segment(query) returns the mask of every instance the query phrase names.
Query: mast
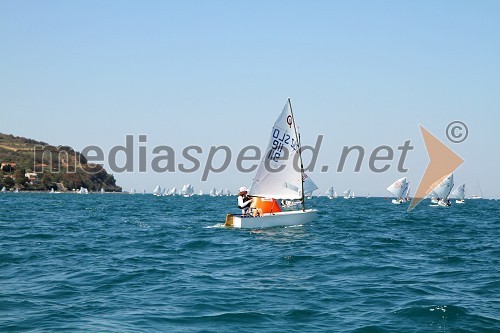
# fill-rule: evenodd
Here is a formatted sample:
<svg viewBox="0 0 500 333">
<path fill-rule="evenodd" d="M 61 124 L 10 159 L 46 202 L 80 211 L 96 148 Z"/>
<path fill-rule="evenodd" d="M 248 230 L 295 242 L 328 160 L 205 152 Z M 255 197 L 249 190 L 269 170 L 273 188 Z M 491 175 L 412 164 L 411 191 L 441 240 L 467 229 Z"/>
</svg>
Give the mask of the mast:
<svg viewBox="0 0 500 333">
<path fill-rule="evenodd" d="M 301 144 L 300 135 L 297 133 L 297 129 L 295 124 L 295 120 L 292 109 L 291 102 L 290 98 L 288 98 L 288 101 L 294 129 L 295 135 L 298 139 L 298 143 L 299 149 L 298 151 L 300 164 L 300 168 L 301 198 L 302 210 L 305 211 L 304 188 L 304 176 L 303 163 L 301 155 Z"/>
</svg>

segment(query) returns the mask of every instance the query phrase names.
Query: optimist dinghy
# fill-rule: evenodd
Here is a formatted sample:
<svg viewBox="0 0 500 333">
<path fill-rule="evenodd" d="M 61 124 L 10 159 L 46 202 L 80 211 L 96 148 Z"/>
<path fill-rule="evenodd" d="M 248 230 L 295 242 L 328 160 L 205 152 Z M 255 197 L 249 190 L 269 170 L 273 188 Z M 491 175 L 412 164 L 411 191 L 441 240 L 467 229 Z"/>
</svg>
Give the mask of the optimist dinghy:
<svg viewBox="0 0 500 333">
<path fill-rule="evenodd" d="M 304 208 L 304 183 L 308 177 L 304 173 L 300 145 L 300 139 L 297 133 L 295 121 L 292 110 L 290 99 L 288 99 L 282 111 L 273 126 L 268 146 L 261 161 L 249 193 L 254 198 L 253 207 L 262 210 L 262 216 L 252 217 L 240 214 L 227 214 L 225 223 L 226 227 L 247 228 L 264 228 L 280 226 L 301 225 L 313 221 L 317 216 L 317 210 Z M 279 205 L 276 199 L 287 200 L 300 200 L 302 206 L 300 210 L 291 210 L 283 211 Z"/>
</svg>

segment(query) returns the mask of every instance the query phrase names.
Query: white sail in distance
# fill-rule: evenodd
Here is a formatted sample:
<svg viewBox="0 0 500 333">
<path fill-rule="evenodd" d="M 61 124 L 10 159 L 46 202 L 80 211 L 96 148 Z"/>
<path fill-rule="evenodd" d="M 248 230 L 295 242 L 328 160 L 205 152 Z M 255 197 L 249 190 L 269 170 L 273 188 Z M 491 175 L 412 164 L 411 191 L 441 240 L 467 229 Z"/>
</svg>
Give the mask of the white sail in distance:
<svg viewBox="0 0 500 333">
<path fill-rule="evenodd" d="M 303 185 L 304 195 L 312 195 L 313 192 L 319 188 L 317 186 L 310 177 L 305 173 L 303 173 L 303 178 L 304 180 Z"/>
<path fill-rule="evenodd" d="M 194 193 L 194 189 L 192 185 L 190 184 L 186 184 L 188 185 L 184 185 L 181 191 L 181 194 L 185 196 L 190 196 Z"/>
<path fill-rule="evenodd" d="M 334 189 L 332 185 L 326 192 L 326 195 L 329 197 L 333 197 L 334 195 Z"/>
<path fill-rule="evenodd" d="M 452 192 L 452 196 L 453 196 L 461 200 L 464 200 L 465 198 L 465 183 L 464 183 L 461 185 L 456 189 Z"/>
<path fill-rule="evenodd" d="M 407 181 L 406 177 L 404 177 L 397 180 L 388 187 L 387 189 L 394 197 L 398 199 L 402 198 L 403 194 L 407 188 Z"/>
<path fill-rule="evenodd" d="M 160 185 L 156 185 L 158 186 L 154 189 L 153 194 L 157 196 L 160 195 L 161 195 L 161 187 Z"/>
<path fill-rule="evenodd" d="M 281 199 L 302 199 L 303 195 L 303 191 L 300 150 L 300 143 L 296 131 L 295 124 L 289 98 L 281 113 L 275 122 L 271 132 L 269 143 L 259 166 L 249 193 L 252 196 Z"/>
<path fill-rule="evenodd" d="M 445 178 L 439 181 L 439 183 L 434 183 L 431 187 L 432 190 L 438 198 L 443 199 L 447 198 L 449 195 L 454 185 L 453 177 L 453 173 L 451 173 Z"/>
</svg>

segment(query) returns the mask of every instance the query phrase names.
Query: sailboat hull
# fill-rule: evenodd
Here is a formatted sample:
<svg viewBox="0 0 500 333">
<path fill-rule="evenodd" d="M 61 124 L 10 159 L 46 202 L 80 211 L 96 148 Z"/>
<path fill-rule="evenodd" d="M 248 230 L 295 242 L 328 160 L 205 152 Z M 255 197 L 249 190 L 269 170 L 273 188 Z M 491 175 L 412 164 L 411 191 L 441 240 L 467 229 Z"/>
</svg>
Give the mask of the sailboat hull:
<svg viewBox="0 0 500 333">
<path fill-rule="evenodd" d="M 449 207 L 450 205 L 447 201 L 441 200 L 439 200 L 438 203 L 439 206 L 444 207 Z"/>
<path fill-rule="evenodd" d="M 250 229 L 267 228 L 285 226 L 300 225 L 311 222 L 317 218 L 317 210 L 311 209 L 303 211 L 286 211 L 277 213 L 265 214 L 261 217 L 243 217 L 239 215 L 227 214 L 225 226 L 229 227 Z"/>
</svg>

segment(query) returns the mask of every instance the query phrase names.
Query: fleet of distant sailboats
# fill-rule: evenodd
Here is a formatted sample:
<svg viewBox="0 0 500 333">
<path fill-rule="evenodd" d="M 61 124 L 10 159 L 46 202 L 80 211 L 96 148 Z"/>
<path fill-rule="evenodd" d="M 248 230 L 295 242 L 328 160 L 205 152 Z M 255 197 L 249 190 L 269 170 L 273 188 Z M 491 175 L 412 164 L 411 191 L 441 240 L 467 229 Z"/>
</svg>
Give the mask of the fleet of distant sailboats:
<svg viewBox="0 0 500 333">
<path fill-rule="evenodd" d="M 193 185 L 189 184 L 184 184 L 180 191 L 176 186 L 171 189 L 163 188 L 159 185 L 152 191 L 155 196 L 177 196 L 190 197 L 196 195 L 201 196 L 204 195 L 203 191 L 201 190 L 195 195 L 195 190 Z M 216 190 L 216 187 L 209 191 L 209 195 L 214 197 L 217 196 L 231 196 L 231 191 L 226 188 L 221 188 L 220 190 Z"/>
<path fill-rule="evenodd" d="M 431 199 L 431 206 L 439 207 L 437 206 L 447 207 L 451 206 L 450 198 L 456 198 L 456 204 L 465 204 L 465 188 L 467 184 L 463 183 L 452 192 L 454 185 L 454 176 L 452 172 L 430 186 L 427 197 Z M 401 204 L 405 202 L 411 201 L 409 183 L 405 177 L 404 177 L 397 180 L 386 189 L 393 195 L 392 204 Z"/>
<path fill-rule="evenodd" d="M 451 173 L 431 186 L 428 194 L 425 198 L 429 198 L 433 207 L 447 207 L 451 206 L 451 199 L 455 199 L 455 204 L 465 204 L 466 200 L 466 184 L 464 183 L 454 189 L 454 175 Z M 386 190 L 392 195 L 391 204 L 398 205 L 411 201 L 410 187 L 406 177 L 402 177 L 393 182 Z M 155 196 L 177 196 L 188 197 L 205 195 L 201 189 L 196 193 L 193 185 L 185 184 L 179 191 L 176 186 L 171 189 L 163 188 L 159 185 L 152 191 Z M 313 192 L 318 189 L 317 185 L 304 173 L 305 177 L 303 182 L 304 190 L 304 198 L 309 199 L 313 198 Z M 231 191 L 226 188 L 221 188 L 218 190 L 214 187 L 207 194 L 212 197 L 231 196 Z M 281 206 L 285 209 L 289 209 L 297 206 L 301 204 L 301 200 L 289 200 L 285 199 L 280 201 Z M 81 187 L 80 189 L 69 191 L 75 194 L 106 193 L 104 187 L 95 192 L 90 192 L 86 187 Z M 334 199 L 338 198 L 337 192 L 335 191 L 334 186 L 330 186 L 325 193 L 327 199 Z M 476 193 L 467 199 L 482 199 L 482 191 L 478 181 L 477 184 Z M 343 199 L 351 199 L 355 198 L 354 190 L 348 189 L 343 192 Z M 19 193 L 19 187 L 9 189 L 4 186 L 0 189 L 0 193 Z M 58 194 L 63 192 L 53 188 L 47 193 L 52 194 Z M 133 188 L 129 191 L 123 193 L 135 194 L 138 192 Z M 147 194 L 145 188 L 141 194 Z M 370 198 L 369 192 L 365 198 Z M 492 197 L 491 200 L 496 200 Z"/>
<path fill-rule="evenodd" d="M 441 180 L 433 184 L 430 188 L 427 196 L 431 201 L 431 206 L 438 206 L 447 207 L 451 205 L 451 199 L 456 199 L 455 204 L 465 204 L 466 196 L 466 184 L 464 183 L 454 189 L 454 175 L 451 173 Z M 411 201 L 410 187 L 406 177 L 402 177 L 393 182 L 386 190 L 392 194 L 391 204 L 398 205 Z M 190 184 L 182 185 L 180 192 L 175 186 L 171 189 L 163 188 L 159 185 L 151 192 L 156 196 L 180 196 L 187 197 L 204 195 L 202 189 L 195 193 L 194 186 Z M 304 172 L 304 197 L 308 199 L 313 198 L 313 192 L 319 188 Z M 213 197 L 228 196 L 232 195 L 231 191 L 226 188 L 221 188 L 218 190 L 214 187 L 207 194 Z M 282 206 L 288 208 L 296 206 L 301 203 L 299 200 L 281 200 Z M 335 191 L 334 186 L 330 186 L 325 193 L 328 199 L 334 199 L 338 198 L 337 192 Z M 477 184 L 476 193 L 467 199 L 482 199 L 482 191 L 478 181 Z M 355 198 L 354 190 L 348 189 L 343 192 L 343 199 L 350 199 Z M 89 194 L 91 193 L 85 186 L 71 192 L 78 194 Z M 0 193 L 4 193 L 8 192 L 15 193 L 19 193 L 19 188 L 14 188 L 9 190 L 4 186 L 0 189 Z M 63 192 L 53 188 L 47 193 L 54 194 Z M 133 188 L 125 193 L 134 194 L 138 192 Z M 101 188 L 97 193 L 106 194 L 105 188 Z M 145 188 L 141 194 L 146 194 Z M 370 198 L 369 192 L 365 198 Z"/>
</svg>

